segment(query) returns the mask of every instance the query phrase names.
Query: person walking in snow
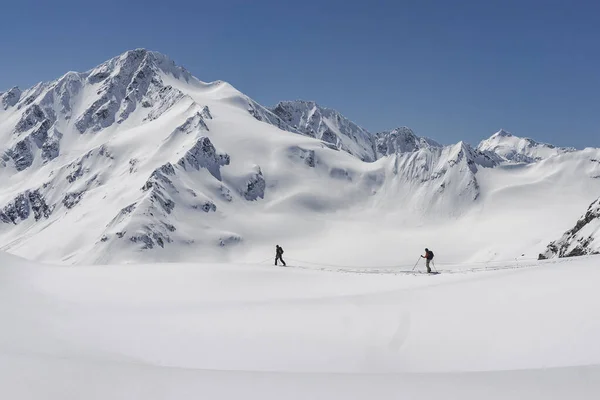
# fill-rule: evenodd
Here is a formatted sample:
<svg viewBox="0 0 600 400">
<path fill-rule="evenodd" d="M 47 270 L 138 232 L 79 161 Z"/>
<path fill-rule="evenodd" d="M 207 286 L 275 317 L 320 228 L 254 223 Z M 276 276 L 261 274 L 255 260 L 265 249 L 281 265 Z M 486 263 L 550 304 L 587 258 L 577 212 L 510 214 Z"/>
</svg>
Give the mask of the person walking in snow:
<svg viewBox="0 0 600 400">
<path fill-rule="evenodd" d="M 425 255 L 422 255 L 421 257 L 426 259 L 426 264 L 427 272 L 430 273 L 431 273 L 430 262 L 433 260 L 434 256 L 433 252 L 431 251 L 427 248 L 425 248 Z"/>
<path fill-rule="evenodd" d="M 284 260 L 283 261 L 282 256 L 284 252 L 283 248 L 278 245 L 276 245 L 276 250 L 275 265 L 277 266 L 278 261 L 281 261 L 282 265 L 285 266 L 286 266 L 286 264 Z"/>
</svg>

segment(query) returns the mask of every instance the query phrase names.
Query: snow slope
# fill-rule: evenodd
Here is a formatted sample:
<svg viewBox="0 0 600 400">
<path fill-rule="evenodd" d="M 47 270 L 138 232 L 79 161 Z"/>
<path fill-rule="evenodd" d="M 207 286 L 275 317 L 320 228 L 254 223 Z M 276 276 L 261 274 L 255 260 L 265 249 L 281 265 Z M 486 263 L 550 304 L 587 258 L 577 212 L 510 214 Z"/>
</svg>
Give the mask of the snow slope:
<svg viewBox="0 0 600 400">
<path fill-rule="evenodd" d="M 274 399 L 284 398 L 360 399 L 408 397 L 412 399 L 446 398 L 451 399 L 595 399 L 600 391 L 600 350 L 595 344 L 600 333 L 600 303 L 597 298 L 598 258 L 593 257 L 547 262 L 520 262 L 472 265 L 439 265 L 442 275 L 409 275 L 399 268 L 360 274 L 350 268 L 343 273 L 306 267 L 275 268 L 271 266 L 246 264 L 170 264 L 64 267 L 35 264 L 0 253 L 0 386 L 4 395 L 16 399 L 168 399 L 205 397 L 219 399 L 249 398 Z"/>
<path fill-rule="evenodd" d="M 404 128 L 371 135 L 336 112 L 309 102 L 286 102 L 270 111 L 223 81 L 203 83 L 160 53 L 140 49 L 127 52 L 83 73 L 70 72 L 53 82 L 41 83 L 27 90 L 12 89 L 0 95 L 0 250 L 38 260 L 66 264 L 109 264 L 143 262 L 220 261 L 256 261 L 271 256 L 275 244 L 281 244 L 289 255 L 306 261 L 362 265 L 395 265 L 411 262 L 428 245 L 446 262 L 505 260 L 521 256 L 535 257 L 566 231 L 600 192 L 600 149 L 543 153 L 544 147 L 527 148 L 524 154 L 540 160 L 524 164 L 507 161 L 506 153 L 499 147 L 477 149 L 464 142 L 444 146 Z"/>
</svg>

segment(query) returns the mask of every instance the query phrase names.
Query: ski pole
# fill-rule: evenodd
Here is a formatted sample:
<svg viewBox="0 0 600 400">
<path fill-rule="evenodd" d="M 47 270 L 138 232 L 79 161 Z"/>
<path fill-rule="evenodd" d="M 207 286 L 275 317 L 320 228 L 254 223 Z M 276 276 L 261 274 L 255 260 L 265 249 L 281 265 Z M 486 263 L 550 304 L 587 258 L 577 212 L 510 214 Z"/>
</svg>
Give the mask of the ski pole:
<svg viewBox="0 0 600 400">
<path fill-rule="evenodd" d="M 421 258 L 422 257 L 419 257 L 416 263 L 411 271 L 411 272 L 414 271 L 414 270 L 418 264 Z"/>
<path fill-rule="evenodd" d="M 433 266 L 436 273 L 438 273 L 438 271 L 436 267 L 435 268 L 435 263 L 432 259 L 431 263 L 432 261 L 432 266 Z"/>
</svg>

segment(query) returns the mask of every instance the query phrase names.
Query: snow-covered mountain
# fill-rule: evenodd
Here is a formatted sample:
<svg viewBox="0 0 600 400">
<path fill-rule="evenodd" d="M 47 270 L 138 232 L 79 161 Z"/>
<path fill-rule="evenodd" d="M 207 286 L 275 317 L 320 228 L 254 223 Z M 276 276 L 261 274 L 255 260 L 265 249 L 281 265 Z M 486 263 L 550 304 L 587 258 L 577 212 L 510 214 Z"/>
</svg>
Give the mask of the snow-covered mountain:
<svg viewBox="0 0 600 400">
<path fill-rule="evenodd" d="M 444 146 L 404 128 L 372 134 L 335 112 L 310 102 L 282 102 L 270 111 L 223 81 L 204 83 L 163 55 L 141 49 L 126 52 L 84 73 L 70 72 L 53 82 L 43 83 L 22 91 L 16 87 L 0 95 L 0 242 L 0 249 L 31 258 L 63 263 L 92 263 L 265 258 L 277 241 L 309 257 L 342 257 L 355 262 L 372 259 L 373 251 L 389 259 L 412 258 L 410 252 L 430 242 L 443 256 L 457 260 L 481 258 L 492 259 L 539 250 L 562 233 L 600 192 L 600 150 L 542 152 L 546 145 L 531 145 L 525 153 L 530 164 L 515 164 L 502 145 L 473 147 L 463 142 Z M 461 237 L 459 247 L 449 237 Z M 494 231 L 494 240 L 485 240 Z"/>
<path fill-rule="evenodd" d="M 278 104 L 271 111 L 284 121 L 288 126 L 287 130 L 301 133 L 308 136 L 317 138 L 341 150 L 346 151 L 364 161 L 372 162 L 377 159 L 374 149 L 373 137 L 369 132 L 346 118 L 337 111 L 320 106 L 314 102 L 306 101 L 285 101 Z"/>
<path fill-rule="evenodd" d="M 528 138 L 522 138 L 514 136 L 510 133 L 504 130 L 500 130 L 489 138 L 483 141 L 478 145 L 477 149 L 484 152 L 492 152 L 509 161 L 531 163 L 545 159 L 560 154 L 575 151 L 575 148 L 564 148 L 558 147 L 548 144 L 540 143 Z"/>
</svg>

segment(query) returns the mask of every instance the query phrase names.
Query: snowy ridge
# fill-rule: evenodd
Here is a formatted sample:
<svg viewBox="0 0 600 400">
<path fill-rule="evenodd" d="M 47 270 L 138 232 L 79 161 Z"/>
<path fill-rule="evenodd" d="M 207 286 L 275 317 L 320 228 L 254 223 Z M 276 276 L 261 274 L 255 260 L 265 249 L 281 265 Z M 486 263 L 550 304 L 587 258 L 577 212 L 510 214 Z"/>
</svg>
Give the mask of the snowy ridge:
<svg viewBox="0 0 600 400">
<path fill-rule="evenodd" d="M 282 101 L 274 107 L 271 111 L 280 118 L 290 127 L 292 132 L 299 132 L 305 135 L 319 139 L 341 150 L 346 151 L 364 161 L 371 162 L 379 158 L 374 154 L 373 139 L 369 132 L 347 119 L 337 111 L 320 106 L 313 101 Z"/>
<path fill-rule="evenodd" d="M 478 145 L 477 149 L 484 152 L 492 152 L 497 154 L 501 157 L 508 161 L 530 163 L 536 162 L 559 154 L 575 151 L 575 148 L 562 148 L 543 143 L 539 143 L 529 138 L 522 138 L 514 136 L 510 133 L 504 130 L 500 130 L 489 138 L 483 141 Z"/>
</svg>

